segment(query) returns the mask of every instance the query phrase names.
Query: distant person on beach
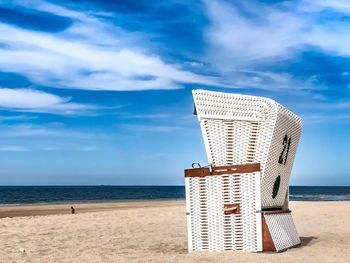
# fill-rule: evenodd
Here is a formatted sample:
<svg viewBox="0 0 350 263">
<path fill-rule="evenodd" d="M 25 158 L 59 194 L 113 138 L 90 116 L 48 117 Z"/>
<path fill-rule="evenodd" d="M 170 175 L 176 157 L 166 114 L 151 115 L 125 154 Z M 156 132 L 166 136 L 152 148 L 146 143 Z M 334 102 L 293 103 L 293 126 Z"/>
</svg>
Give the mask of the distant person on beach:
<svg viewBox="0 0 350 263">
<path fill-rule="evenodd" d="M 75 214 L 75 210 L 73 206 L 71 206 L 71 213 L 74 214 Z"/>
</svg>

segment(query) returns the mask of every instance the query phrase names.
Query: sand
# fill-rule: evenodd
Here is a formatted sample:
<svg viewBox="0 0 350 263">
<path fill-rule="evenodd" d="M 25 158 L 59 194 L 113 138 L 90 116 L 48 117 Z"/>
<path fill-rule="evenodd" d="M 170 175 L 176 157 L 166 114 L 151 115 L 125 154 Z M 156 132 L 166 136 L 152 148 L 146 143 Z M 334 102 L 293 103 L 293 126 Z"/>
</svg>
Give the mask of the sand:
<svg viewBox="0 0 350 263">
<path fill-rule="evenodd" d="M 350 262 L 350 202 L 292 202 L 291 207 L 297 228 L 302 240 L 302 246 L 280 253 L 213 252 L 201 252 L 187 253 L 185 210 L 184 201 L 165 201 L 157 202 L 112 203 L 104 204 L 74 204 L 77 214 L 68 214 L 70 205 L 0 207 L 0 222 L 0 262 L 172 262 L 318 262 Z M 17 216 L 11 218 L 4 216 Z"/>
</svg>

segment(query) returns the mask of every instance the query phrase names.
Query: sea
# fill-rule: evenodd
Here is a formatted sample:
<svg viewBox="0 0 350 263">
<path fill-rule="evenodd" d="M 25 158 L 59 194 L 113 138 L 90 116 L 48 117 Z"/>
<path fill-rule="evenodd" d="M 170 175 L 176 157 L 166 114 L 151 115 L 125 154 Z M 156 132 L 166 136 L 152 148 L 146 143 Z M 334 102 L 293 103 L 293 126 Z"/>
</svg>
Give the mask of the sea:
<svg viewBox="0 0 350 263">
<path fill-rule="evenodd" d="M 102 185 L 98 186 L 0 186 L 0 206 L 30 204 L 76 203 L 99 202 L 115 202 L 145 200 L 180 200 L 185 198 L 185 190 L 184 186 L 117 186 Z M 350 200 L 350 186 L 339 187 L 333 186 L 290 186 L 290 200 L 295 201 L 345 201 Z"/>
</svg>

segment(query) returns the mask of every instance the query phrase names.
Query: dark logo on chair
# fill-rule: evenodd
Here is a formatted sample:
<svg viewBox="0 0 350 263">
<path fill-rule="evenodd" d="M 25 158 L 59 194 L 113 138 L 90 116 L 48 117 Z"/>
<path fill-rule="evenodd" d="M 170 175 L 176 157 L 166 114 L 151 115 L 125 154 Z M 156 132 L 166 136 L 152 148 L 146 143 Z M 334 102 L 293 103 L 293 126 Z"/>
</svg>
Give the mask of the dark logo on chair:
<svg viewBox="0 0 350 263">
<path fill-rule="evenodd" d="M 277 195 L 279 190 L 281 178 L 280 175 L 276 178 L 276 179 L 273 186 L 272 198 L 274 199 Z"/>
</svg>

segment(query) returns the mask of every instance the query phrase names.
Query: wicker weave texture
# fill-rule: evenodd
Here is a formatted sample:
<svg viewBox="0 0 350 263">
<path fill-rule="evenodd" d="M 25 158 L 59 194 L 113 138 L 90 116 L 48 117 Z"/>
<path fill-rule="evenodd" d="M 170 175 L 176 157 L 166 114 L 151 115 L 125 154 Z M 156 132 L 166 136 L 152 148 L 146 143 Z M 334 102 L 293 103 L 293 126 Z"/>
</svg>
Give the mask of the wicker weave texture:
<svg viewBox="0 0 350 263">
<path fill-rule="evenodd" d="M 209 161 L 213 166 L 222 165 L 240 164 L 251 163 L 260 163 L 262 171 L 261 176 L 262 207 L 266 208 L 273 207 L 282 207 L 284 203 L 288 187 L 290 175 L 294 160 L 297 146 L 301 131 L 301 119 L 271 99 L 259 97 L 200 90 L 194 90 L 193 93 L 197 115 L 199 119 Z M 278 176 L 279 178 L 279 184 L 277 188 L 277 192 L 274 196 L 273 191 Z"/>
<path fill-rule="evenodd" d="M 187 178 L 185 180 L 186 191 L 188 235 L 189 250 L 205 250 L 214 251 L 231 250 L 260 251 L 262 246 L 261 243 L 261 214 L 256 212 L 261 205 L 260 199 L 255 196 L 260 195 L 259 191 L 260 181 L 260 172 L 251 173 L 237 174 Z M 224 204 L 240 204 L 240 213 L 225 215 L 224 208 Z"/>
<path fill-rule="evenodd" d="M 271 235 L 273 241 L 277 252 L 285 250 L 289 248 L 297 245 L 301 243 L 300 239 L 293 221 L 291 214 L 274 214 L 264 215 L 265 219 Z"/>
<path fill-rule="evenodd" d="M 267 161 L 265 168 L 265 173 L 262 182 L 262 199 L 263 207 L 281 207 L 284 203 L 286 194 L 288 191 L 290 177 L 301 133 L 301 122 L 299 118 L 283 107 L 279 105 L 278 110 L 277 119 L 273 134 Z M 271 195 L 277 177 L 280 177 L 281 182 L 277 196 L 273 199 Z M 282 160 L 282 164 L 278 162 Z"/>
</svg>

